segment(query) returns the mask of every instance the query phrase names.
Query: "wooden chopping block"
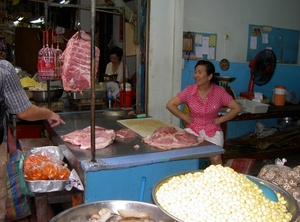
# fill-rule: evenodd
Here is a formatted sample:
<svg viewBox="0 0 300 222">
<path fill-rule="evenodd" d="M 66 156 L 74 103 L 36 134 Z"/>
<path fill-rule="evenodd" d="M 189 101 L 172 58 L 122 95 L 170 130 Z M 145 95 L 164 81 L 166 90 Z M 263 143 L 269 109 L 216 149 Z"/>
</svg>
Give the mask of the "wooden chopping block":
<svg viewBox="0 0 300 222">
<path fill-rule="evenodd" d="M 178 130 L 182 130 L 182 129 L 171 124 L 155 118 L 143 118 L 139 119 L 131 119 L 121 120 L 117 120 L 117 122 L 128 128 L 132 130 L 138 134 L 143 137 L 145 137 L 149 135 L 152 135 L 154 131 L 158 128 L 162 126 L 172 126 L 176 128 Z"/>
</svg>

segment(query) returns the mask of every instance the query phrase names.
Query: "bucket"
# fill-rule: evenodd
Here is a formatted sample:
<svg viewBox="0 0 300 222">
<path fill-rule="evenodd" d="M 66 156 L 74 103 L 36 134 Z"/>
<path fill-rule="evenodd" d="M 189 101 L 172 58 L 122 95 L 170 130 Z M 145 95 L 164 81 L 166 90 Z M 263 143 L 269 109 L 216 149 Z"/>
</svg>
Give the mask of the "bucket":
<svg viewBox="0 0 300 222">
<path fill-rule="evenodd" d="M 126 103 L 125 101 L 126 106 L 125 107 L 131 107 L 132 97 L 133 94 L 132 91 L 127 91 L 126 89 L 126 95 L 125 93 L 126 97 L 125 95 Z M 120 93 L 120 107 L 124 107 L 124 89 L 123 91 L 121 88 Z"/>
<path fill-rule="evenodd" d="M 131 105 L 133 93 L 131 89 L 131 85 L 130 83 L 126 83 L 125 85 L 126 93 L 126 103 L 125 101 L 126 106 L 125 107 L 131 107 Z M 124 90 L 123 84 L 121 84 L 120 91 L 120 107 L 124 107 Z"/>
<path fill-rule="evenodd" d="M 284 106 L 285 104 L 286 91 L 286 87 L 284 86 L 275 86 L 274 93 L 274 105 L 277 106 Z"/>
</svg>

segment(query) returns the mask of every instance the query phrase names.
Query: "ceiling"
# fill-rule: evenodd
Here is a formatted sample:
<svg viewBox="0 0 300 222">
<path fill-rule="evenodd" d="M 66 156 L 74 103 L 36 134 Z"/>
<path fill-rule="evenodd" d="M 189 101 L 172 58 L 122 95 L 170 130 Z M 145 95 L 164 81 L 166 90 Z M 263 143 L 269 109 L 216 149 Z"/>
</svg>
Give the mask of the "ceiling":
<svg viewBox="0 0 300 222">
<path fill-rule="evenodd" d="M 77 19 L 76 14 L 78 8 L 74 7 L 74 5 L 77 5 L 79 0 L 67 0 L 72 7 L 68 7 L 68 5 L 63 5 L 63 7 L 58 7 L 61 0 L 11 0 L 6 0 L 6 10 L 11 16 L 14 20 L 17 16 L 24 17 L 23 24 L 29 24 L 29 21 L 33 18 L 40 17 L 45 15 L 45 3 L 50 3 L 50 7 L 48 7 L 48 22 L 52 24 L 54 27 L 59 26 L 69 29 L 72 29 Z M 107 4 L 112 5 L 114 0 L 97 0 L 97 5 L 99 1 L 104 3 L 102 4 Z M 125 2 L 129 2 L 134 0 L 122 0 Z M 18 3 L 14 5 L 12 3 L 18 1 Z"/>
<path fill-rule="evenodd" d="M 9 0 L 9 2 L 6 6 L 6 10 L 8 14 L 9 15 L 13 15 L 10 17 L 15 18 L 19 16 L 24 18 L 22 22 L 26 24 L 27 22 L 29 25 L 29 21 L 33 18 L 40 17 L 45 15 L 45 2 L 48 2 L 43 0 L 33 1 L 23 0 L 19 0 L 19 4 L 13 5 L 12 0 Z M 76 11 L 77 10 L 73 8 L 61 7 L 49 7 L 48 14 L 48 21 L 52 23 L 55 23 L 56 26 L 62 26 L 68 28 L 70 28 L 70 20 L 74 19 Z M 77 4 L 77 0 L 68 0 L 73 4 Z M 52 2 L 55 3 L 59 4 L 59 0 L 56 0 Z"/>
</svg>

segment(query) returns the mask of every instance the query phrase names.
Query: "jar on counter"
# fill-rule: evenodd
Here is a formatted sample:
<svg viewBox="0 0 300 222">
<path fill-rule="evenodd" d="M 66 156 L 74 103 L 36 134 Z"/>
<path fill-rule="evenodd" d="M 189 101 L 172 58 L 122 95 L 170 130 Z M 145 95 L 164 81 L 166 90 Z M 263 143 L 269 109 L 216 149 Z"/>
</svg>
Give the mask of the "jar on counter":
<svg viewBox="0 0 300 222">
<path fill-rule="evenodd" d="M 285 104 L 286 91 L 286 87 L 284 86 L 278 86 L 280 85 L 276 86 L 275 87 L 273 91 L 273 96 L 274 100 L 273 102 L 275 106 L 284 106 Z"/>
</svg>

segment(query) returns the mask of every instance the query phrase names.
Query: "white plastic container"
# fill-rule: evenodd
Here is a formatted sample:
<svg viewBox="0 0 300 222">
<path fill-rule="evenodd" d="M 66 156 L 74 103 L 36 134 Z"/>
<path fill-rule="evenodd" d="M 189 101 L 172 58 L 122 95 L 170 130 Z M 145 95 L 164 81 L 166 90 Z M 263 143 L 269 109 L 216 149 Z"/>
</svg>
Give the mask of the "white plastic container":
<svg viewBox="0 0 300 222">
<path fill-rule="evenodd" d="M 126 89 L 125 87 L 126 91 L 131 91 L 132 90 L 131 85 L 130 83 L 125 83 L 125 85 Z M 120 87 L 123 91 L 124 87 L 122 83 L 121 82 Z"/>
<path fill-rule="evenodd" d="M 267 112 L 270 105 L 262 103 L 249 100 L 245 99 L 236 99 L 236 103 L 237 101 L 241 106 L 244 112 L 247 112 L 255 114 L 256 113 L 265 113 Z"/>
</svg>

